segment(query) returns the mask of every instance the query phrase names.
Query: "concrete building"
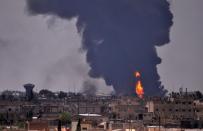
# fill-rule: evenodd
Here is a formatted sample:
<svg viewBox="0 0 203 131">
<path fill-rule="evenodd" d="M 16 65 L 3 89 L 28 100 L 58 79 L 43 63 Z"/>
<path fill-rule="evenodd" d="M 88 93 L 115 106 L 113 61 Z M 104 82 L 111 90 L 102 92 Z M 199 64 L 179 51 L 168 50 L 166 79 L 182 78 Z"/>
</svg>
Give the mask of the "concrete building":
<svg viewBox="0 0 203 131">
<path fill-rule="evenodd" d="M 195 106 L 195 115 L 197 120 L 199 120 L 203 121 L 203 101 L 198 100 L 194 102 Z"/>
<path fill-rule="evenodd" d="M 144 114 L 147 110 L 145 108 L 144 104 L 142 104 L 142 99 L 141 102 L 138 98 L 134 97 L 124 97 L 121 99 L 119 99 L 109 104 L 110 112 L 110 114 L 114 115 L 111 117 L 115 119 L 137 120 L 143 120 L 143 112 Z"/>
<path fill-rule="evenodd" d="M 88 113 L 97 114 L 101 114 L 101 105 L 97 104 L 99 103 L 94 103 L 86 102 L 84 103 L 80 103 L 79 106 L 79 113 L 81 114 Z"/>
<path fill-rule="evenodd" d="M 203 116 L 203 103 L 198 100 L 196 100 L 197 97 L 195 92 L 181 92 L 177 93 L 171 93 L 173 94 L 169 97 L 161 98 L 153 98 L 147 101 L 146 106 L 148 112 L 153 114 L 153 116 L 151 120 L 151 123 L 153 123 L 157 125 L 172 126 L 190 125 L 192 126 L 197 124 L 194 123 L 198 123 L 199 126 L 197 127 L 201 127 L 201 121 L 197 122 L 198 120 L 202 120 Z M 188 123 L 190 124 L 185 124 Z"/>
<path fill-rule="evenodd" d="M 154 114 L 156 118 L 160 118 L 161 123 L 167 124 L 166 123 L 174 122 L 175 123 L 180 122 L 180 120 L 194 120 L 195 118 L 195 107 L 193 101 L 194 100 L 186 99 L 172 99 L 168 100 L 155 100 L 147 102 L 148 113 L 149 112 L 155 113 Z"/>
<path fill-rule="evenodd" d="M 26 123 L 26 130 L 29 131 L 49 131 L 48 121 L 47 123 L 47 121 L 43 121 L 35 120 L 36 121 L 31 121 Z"/>
</svg>

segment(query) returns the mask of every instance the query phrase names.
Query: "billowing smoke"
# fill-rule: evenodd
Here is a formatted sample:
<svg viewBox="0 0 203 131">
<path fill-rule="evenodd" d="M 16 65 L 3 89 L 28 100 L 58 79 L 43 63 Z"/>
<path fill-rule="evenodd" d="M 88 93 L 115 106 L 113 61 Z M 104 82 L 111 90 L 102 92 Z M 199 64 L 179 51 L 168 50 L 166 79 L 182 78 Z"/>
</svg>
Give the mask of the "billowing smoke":
<svg viewBox="0 0 203 131">
<path fill-rule="evenodd" d="M 87 80 L 83 83 L 83 87 L 82 92 L 83 93 L 88 96 L 95 96 L 97 92 L 97 88 L 94 82 L 93 84 L 91 81 Z"/>
<path fill-rule="evenodd" d="M 159 75 L 158 75 L 156 66 L 161 63 L 161 59 L 157 55 L 155 46 L 161 46 L 169 42 L 169 33 L 173 17 L 170 11 L 170 6 L 167 0 L 27 0 L 28 9 L 30 14 L 35 15 L 40 14 L 51 15 L 70 20 L 73 18 L 77 18 L 77 28 L 83 39 L 82 48 L 87 51 L 87 62 L 91 68 L 89 75 L 94 78 L 103 78 L 108 86 L 112 84 L 117 94 L 135 94 L 134 87 L 135 79 L 133 75 L 135 71 L 140 71 L 142 75 L 142 79 L 145 92 L 145 95 L 163 95 L 166 91 L 161 84 Z"/>
</svg>

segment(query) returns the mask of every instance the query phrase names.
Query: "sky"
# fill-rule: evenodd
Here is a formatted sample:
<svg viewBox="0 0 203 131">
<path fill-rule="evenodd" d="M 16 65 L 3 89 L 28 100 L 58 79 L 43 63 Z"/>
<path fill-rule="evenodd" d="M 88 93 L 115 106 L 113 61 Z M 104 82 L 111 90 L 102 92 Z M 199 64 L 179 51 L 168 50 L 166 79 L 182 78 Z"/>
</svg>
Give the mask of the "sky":
<svg viewBox="0 0 203 131">
<path fill-rule="evenodd" d="M 100 92 L 105 93 L 113 90 L 112 87 L 106 86 L 104 80 L 100 79 L 93 79 L 88 76 L 89 67 L 86 61 L 85 54 L 87 52 L 81 51 L 81 38 L 77 31 L 75 24 L 76 20 L 74 19 L 70 22 L 55 17 L 39 16 L 29 16 L 26 11 L 26 5 L 25 0 L 1 0 L 0 3 L 0 91 L 8 89 L 17 90 L 24 90 L 22 85 L 26 83 L 34 83 L 36 86 L 35 91 L 38 91 L 43 88 L 53 90 L 74 91 L 78 91 L 82 89 L 83 82 L 88 80 L 103 88 Z M 159 57 L 162 57 L 162 63 L 158 67 L 158 71 L 165 88 L 171 91 L 177 91 L 179 87 L 188 88 L 188 90 L 201 90 L 203 93 L 203 89 L 201 86 L 203 82 L 203 62 L 201 58 L 203 55 L 202 48 L 203 50 L 203 28 L 201 24 L 203 20 L 202 8 L 203 4 L 203 0 L 171 0 L 171 7 L 174 17 L 174 25 L 172 26 L 170 36 L 171 42 L 167 45 L 161 47 L 157 47 Z"/>
<path fill-rule="evenodd" d="M 28 83 L 32 83 L 36 86 L 34 90 L 38 91 L 41 89 L 49 89 L 55 91 L 59 90 L 77 92 L 81 90 L 83 85 L 84 81 L 89 81 L 103 87 L 98 89 L 106 89 L 100 93 L 112 91 L 112 87 L 106 87 L 105 82 L 101 79 L 97 79 L 97 80 L 89 78 L 88 74 L 89 68 L 88 64 L 86 63 L 85 52 L 81 52 L 81 39 L 77 32 L 74 19 L 70 22 L 61 19 L 57 19 L 53 17 L 48 17 L 42 16 L 32 17 L 27 14 L 26 8 L 26 4 L 24 0 L 20 0 L 16 1 L 12 0 L 1 0 L 0 3 L 0 61 L 1 59 L 0 68 L 0 84 L 1 82 L 0 90 L 4 90 L 8 89 L 15 90 L 24 90 L 23 84 Z"/>
<path fill-rule="evenodd" d="M 201 90 L 203 93 L 203 69 L 202 71 L 203 63 L 202 59 L 203 55 L 203 25 L 202 27 L 203 19 L 202 8 L 203 4 L 203 0 L 171 0 L 171 9 L 173 13 L 174 17 L 174 24 L 172 27 L 170 35 L 171 40 L 170 44 L 163 46 L 158 49 L 158 54 L 162 59 L 162 63 L 158 67 L 159 72 L 161 79 L 163 83 L 169 91 L 178 91 L 180 87 L 186 88 L 191 91 L 194 90 Z"/>
</svg>

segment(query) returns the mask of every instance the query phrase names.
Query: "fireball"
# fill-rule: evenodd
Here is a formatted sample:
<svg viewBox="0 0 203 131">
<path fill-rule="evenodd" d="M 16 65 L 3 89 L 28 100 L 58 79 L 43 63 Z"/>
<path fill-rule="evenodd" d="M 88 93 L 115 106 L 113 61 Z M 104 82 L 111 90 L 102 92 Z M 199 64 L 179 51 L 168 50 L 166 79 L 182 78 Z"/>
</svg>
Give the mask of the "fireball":
<svg viewBox="0 0 203 131">
<path fill-rule="evenodd" d="M 144 94 L 144 89 L 142 85 L 141 78 L 140 80 L 141 74 L 139 72 L 135 72 L 135 77 L 138 79 L 136 84 L 135 87 L 135 91 L 138 96 L 138 97 L 142 99 Z"/>
</svg>

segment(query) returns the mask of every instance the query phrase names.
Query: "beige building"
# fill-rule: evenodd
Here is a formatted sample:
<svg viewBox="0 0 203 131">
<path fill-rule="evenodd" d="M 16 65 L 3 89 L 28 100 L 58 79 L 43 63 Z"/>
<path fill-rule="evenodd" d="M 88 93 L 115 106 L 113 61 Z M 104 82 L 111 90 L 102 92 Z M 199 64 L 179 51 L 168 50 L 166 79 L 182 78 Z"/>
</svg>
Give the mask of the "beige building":
<svg viewBox="0 0 203 131">
<path fill-rule="evenodd" d="M 86 113 L 97 114 L 101 114 L 101 105 L 94 103 L 80 103 L 79 108 L 79 113 L 82 114 Z"/>
<path fill-rule="evenodd" d="M 123 98 L 116 101 L 114 101 L 109 105 L 111 114 L 114 114 L 115 119 L 119 119 L 134 120 L 142 120 L 143 118 L 143 114 L 145 111 L 146 113 L 145 108 L 143 104 L 142 106 L 138 98 L 134 97 L 123 97 Z"/>
<path fill-rule="evenodd" d="M 171 98 L 167 100 L 154 100 L 147 102 L 146 107 L 148 108 L 148 112 L 153 112 L 156 119 L 155 119 L 157 122 L 160 117 L 160 122 L 163 124 L 171 123 L 171 124 L 180 122 L 182 120 L 194 120 L 195 118 L 195 103 L 194 105 L 193 100 L 190 99 L 176 98 L 178 99 Z"/>
<path fill-rule="evenodd" d="M 26 130 L 29 131 L 49 131 L 49 129 L 48 122 L 46 121 L 40 121 L 39 120 L 35 121 L 27 122 L 26 126 Z"/>
<path fill-rule="evenodd" d="M 195 106 L 195 115 L 197 120 L 199 120 L 203 121 L 203 101 L 200 101 L 198 100 L 194 102 Z"/>
</svg>

